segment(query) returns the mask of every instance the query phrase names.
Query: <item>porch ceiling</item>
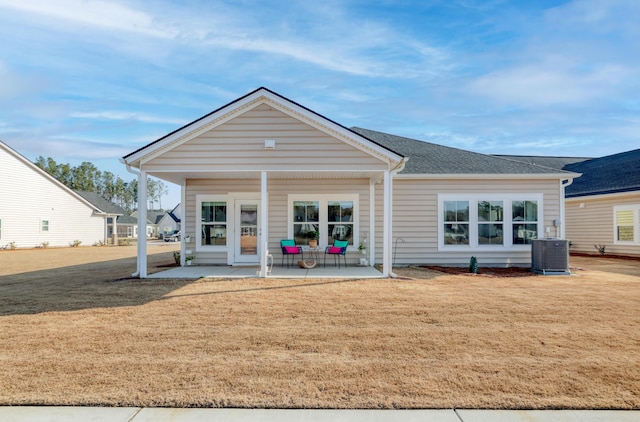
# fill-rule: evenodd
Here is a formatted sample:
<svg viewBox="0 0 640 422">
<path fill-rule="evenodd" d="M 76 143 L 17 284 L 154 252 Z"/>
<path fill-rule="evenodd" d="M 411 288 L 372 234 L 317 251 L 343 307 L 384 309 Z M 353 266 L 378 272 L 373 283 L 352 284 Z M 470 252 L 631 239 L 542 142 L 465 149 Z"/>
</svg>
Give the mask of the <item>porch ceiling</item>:
<svg viewBox="0 0 640 422">
<path fill-rule="evenodd" d="M 384 175 L 381 171 L 276 171 L 267 171 L 267 178 L 271 179 L 367 179 L 365 178 L 379 179 Z M 219 172 L 194 171 L 188 171 L 184 172 L 149 172 L 148 175 L 180 185 L 187 179 L 261 179 L 261 172 L 251 171 Z"/>
</svg>

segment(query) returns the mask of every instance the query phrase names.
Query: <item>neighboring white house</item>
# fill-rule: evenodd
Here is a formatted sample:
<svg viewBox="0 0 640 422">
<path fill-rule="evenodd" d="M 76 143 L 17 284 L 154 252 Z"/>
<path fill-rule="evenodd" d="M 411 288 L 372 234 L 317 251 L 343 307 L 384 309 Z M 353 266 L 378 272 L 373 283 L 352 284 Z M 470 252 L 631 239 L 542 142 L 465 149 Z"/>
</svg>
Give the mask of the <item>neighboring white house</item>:
<svg viewBox="0 0 640 422">
<path fill-rule="evenodd" d="M 79 240 L 83 246 L 106 241 L 106 219 L 108 214 L 94 206 L 75 192 L 56 180 L 10 147 L 0 141 L 0 248 L 12 244 L 19 248 L 32 248 L 45 244 L 49 246 L 67 246 Z"/>
<path fill-rule="evenodd" d="M 391 275 L 392 259 L 398 264 L 468 265 L 471 256 L 476 256 L 485 265 L 530 265 L 531 256 L 530 241 L 537 237 L 564 236 L 564 188 L 578 174 L 442 146 L 365 129 L 347 128 L 266 88 L 260 88 L 123 157 L 123 163 L 140 172 L 139 186 L 144 187 L 149 175 L 181 185 L 183 256 L 186 247 L 197 256 L 199 265 L 258 264 L 262 276 L 266 276 L 266 250 L 280 251 L 280 239 L 294 239 L 297 244 L 305 244 L 309 235 L 318 230 L 320 247 L 330 245 L 336 240 L 348 240 L 347 261 L 358 263 L 360 245 L 365 246 L 369 264 L 382 264 L 382 275 Z M 146 277 L 146 255 L 144 242 L 139 242 L 138 270 L 141 277 Z M 143 204 L 147 193 L 140 188 L 139 201 Z"/>
</svg>

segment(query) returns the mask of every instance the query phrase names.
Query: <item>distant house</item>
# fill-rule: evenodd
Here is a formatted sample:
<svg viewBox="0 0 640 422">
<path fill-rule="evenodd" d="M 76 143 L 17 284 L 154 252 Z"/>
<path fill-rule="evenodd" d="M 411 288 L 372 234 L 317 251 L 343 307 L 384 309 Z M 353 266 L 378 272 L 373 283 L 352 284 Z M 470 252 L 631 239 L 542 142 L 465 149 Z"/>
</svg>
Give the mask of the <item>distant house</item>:
<svg viewBox="0 0 640 422">
<path fill-rule="evenodd" d="M 145 186 L 149 175 L 180 185 L 183 206 L 181 251 L 192 250 L 200 265 L 258 265 L 262 276 L 267 277 L 267 250 L 278 254 L 281 239 L 291 239 L 303 247 L 317 231 L 321 248 L 346 240 L 346 259 L 353 265 L 366 255 L 368 265 L 381 264 L 383 276 L 391 275 L 392 264 L 468 265 L 471 256 L 476 256 L 483 265 L 531 265 L 531 240 L 557 230 L 560 237 L 564 236 L 564 188 L 578 174 L 561 170 L 443 146 L 365 129 L 345 127 L 266 88 L 260 88 L 123 157 L 123 163 L 140 171 L 138 186 Z M 138 274 L 146 277 L 146 253 L 138 255 Z M 145 191 L 141 188 L 138 201 L 145 201 Z"/>
<path fill-rule="evenodd" d="M 162 219 L 166 213 L 165 211 L 157 210 L 146 210 L 147 221 L 146 228 L 146 234 L 148 238 L 153 238 L 158 237 L 159 233 L 159 224 Z M 131 215 L 137 222 L 138 215 L 138 211 L 134 211 Z M 134 237 L 138 237 L 137 230 L 137 225 L 134 232 Z"/>
<path fill-rule="evenodd" d="M 157 225 L 160 238 L 163 237 L 181 229 L 181 204 L 178 204 L 170 211 L 164 214 L 160 219 Z"/>
<path fill-rule="evenodd" d="M 32 248 L 38 246 L 69 246 L 72 242 L 80 241 L 83 246 L 106 241 L 108 211 L 96 206 L 46 173 L 30 161 L 4 143 L 0 141 L 0 248 L 12 244 L 19 248 Z"/>
<path fill-rule="evenodd" d="M 640 256 L 640 149 L 593 159 L 563 166 L 565 170 L 583 174 L 570 185 L 566 189 L 566 236 L 572 243 L 571 251 L 587 253 L 598 253 L 594 245 L 604 245 L 606 253 L 636 256 Z"/>
</svg>

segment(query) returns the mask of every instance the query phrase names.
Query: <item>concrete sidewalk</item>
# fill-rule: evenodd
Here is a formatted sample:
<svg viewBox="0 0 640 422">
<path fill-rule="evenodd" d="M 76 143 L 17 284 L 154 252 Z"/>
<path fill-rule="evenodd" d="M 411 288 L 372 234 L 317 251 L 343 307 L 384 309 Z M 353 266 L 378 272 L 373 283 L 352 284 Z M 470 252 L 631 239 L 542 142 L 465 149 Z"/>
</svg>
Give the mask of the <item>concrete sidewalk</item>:
<svg viewBox="0 0 640 422">
<path fill-rule="evenodd" d="M 519 422 L 608 422 L 612 421 L 629 422 L 640 422 L 640 411 L 588 410 L 483 410 L 463 409 L 409 410 L 317 410 L 295 409 L 201 409 L 110 407 L 56 407 L 9 406 L 0 408 L 0 422 L 56 422 L 61 421 L 82 422 L 86 421 L 103 422 L 188 422 L 195 421 L 231 422 L 322 422 L 329 421 L 348 422 Z"/>
</svg>

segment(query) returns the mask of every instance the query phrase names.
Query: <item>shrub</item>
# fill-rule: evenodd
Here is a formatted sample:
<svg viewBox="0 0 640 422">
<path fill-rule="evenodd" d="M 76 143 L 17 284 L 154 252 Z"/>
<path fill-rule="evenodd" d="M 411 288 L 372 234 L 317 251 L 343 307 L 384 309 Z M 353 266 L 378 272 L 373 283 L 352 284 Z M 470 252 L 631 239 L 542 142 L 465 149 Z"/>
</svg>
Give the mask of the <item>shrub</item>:
<svg viewBox="0 0 640 422">
<path fill-rule="evenodd" d="M 593 246 L 599 251 L 600 255 L 604 255 L 605 253 L 606 245 L 602 245 L 598 244 Z"/>
<path fill-rule="evenodd" d="M 74 240 L 68 244 L 72 247 L 79 247 L 82 242 L 79 240 Z"/>
</svg>

